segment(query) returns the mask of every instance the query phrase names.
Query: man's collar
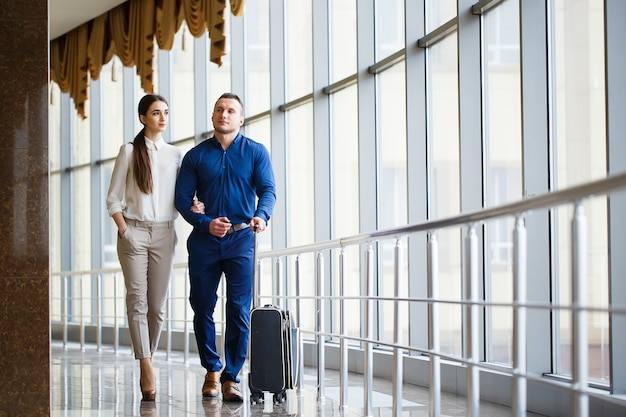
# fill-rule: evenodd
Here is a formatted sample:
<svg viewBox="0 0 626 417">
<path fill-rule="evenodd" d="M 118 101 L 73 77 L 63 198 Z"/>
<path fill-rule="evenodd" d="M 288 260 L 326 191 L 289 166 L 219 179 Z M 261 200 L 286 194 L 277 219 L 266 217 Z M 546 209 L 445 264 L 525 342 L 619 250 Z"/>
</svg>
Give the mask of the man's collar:
<svg viewBox="0 0 626 417">
<path fill-rule="evenodd" d="M 223 149 L 221 143 L 215 135 L 213 135 L 209 140 L 213 142 L 214 146 L 219 147 Z M 238 133 L 231 143 L 230 143 L 229 147 L 233 145 L 234 144 L 238 143 L 240 139 L 243 135 L 239 131 Z"/>
</svg>

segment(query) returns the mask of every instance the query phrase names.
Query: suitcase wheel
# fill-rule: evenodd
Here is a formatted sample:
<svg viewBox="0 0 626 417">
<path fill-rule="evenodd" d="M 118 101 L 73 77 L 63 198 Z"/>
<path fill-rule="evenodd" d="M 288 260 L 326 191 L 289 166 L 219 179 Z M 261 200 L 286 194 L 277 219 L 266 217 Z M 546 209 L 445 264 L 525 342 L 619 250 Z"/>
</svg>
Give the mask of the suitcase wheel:
<svg viewBox="0 0 626 417">
<path fill-rule="evenodd" d="M 273 394 L 273 400 L 274 404 L 278 404 L 282 403 L 286 401 L 286 391 L 284 390 L 281 391 Z"/>
<path fill-rule="evenodd" d="M 251 392 L 250 397 L 250 403 L 253 405 L 259 404 L 263 404 L 264 402 L 264 396 L 263 392 Z"/>
</svg>

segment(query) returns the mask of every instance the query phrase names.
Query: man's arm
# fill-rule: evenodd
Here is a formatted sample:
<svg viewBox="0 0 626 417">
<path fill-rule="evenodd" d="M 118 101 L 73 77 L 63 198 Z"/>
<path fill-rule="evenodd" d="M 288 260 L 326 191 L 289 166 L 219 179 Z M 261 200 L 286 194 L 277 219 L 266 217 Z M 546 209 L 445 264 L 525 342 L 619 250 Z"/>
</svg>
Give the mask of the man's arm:
<svg viewBox="0 0 626 417">
<path fill-rule="evenodd" d="M 263 146 L 258 158 L 255 169 L 256 189 L 258 200 L 256 211 L 254 216 L 264 220 L 266 224 L 271 216 L 276 200 L 276 190 L 274 173 L 269 153 L 265 147 Z"/>
<path fill-rule="evenodd" d="M 194 212 L 189 209 L 195 205 L 194 198 L 196 194 L 198 181 L 192 157 L 187 153 L 183 159 L 176 183 L 174 203 L 175 207 L 184 219 L 196 229 L 199 231 L 209 233 L 209 224 L 211 220 L 205 214 Z"/>
</svg>

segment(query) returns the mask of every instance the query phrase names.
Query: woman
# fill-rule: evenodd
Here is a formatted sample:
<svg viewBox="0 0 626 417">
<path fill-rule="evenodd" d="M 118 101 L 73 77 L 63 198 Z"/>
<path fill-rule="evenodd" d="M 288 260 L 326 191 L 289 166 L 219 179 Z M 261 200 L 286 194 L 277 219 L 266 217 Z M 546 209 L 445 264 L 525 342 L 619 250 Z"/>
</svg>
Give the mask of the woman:
<svg viewBox="0 0 626 417">
<path fill-rule="evenodd" d="M 157 347 L 164 320 L 166 298 L 177 238 L 173 222 L 178 214 L 174 206 L 175 183 L 182 157 L 182 150 L 164 141 L 162 135 L 167 126 L 169 114 L 168 103 L 161 95 L 148 94 L 141 99 L 138 106 L 139 119 L 143 127 L 131 143 L 122 145 L 116 160 L 107 197 L 107 208 L 118 229 L 117 250 L 126 285 L 126 302 L 130 333 L 135 357 L 140 362 L 140 384 L 143 401 L 154 401 L 156 397 L 156 379 L 152 364 L 152 357 Z M 198 201 L 190 210 L 199 213 L 204 213 L 204 205 Z"/>
</svg>

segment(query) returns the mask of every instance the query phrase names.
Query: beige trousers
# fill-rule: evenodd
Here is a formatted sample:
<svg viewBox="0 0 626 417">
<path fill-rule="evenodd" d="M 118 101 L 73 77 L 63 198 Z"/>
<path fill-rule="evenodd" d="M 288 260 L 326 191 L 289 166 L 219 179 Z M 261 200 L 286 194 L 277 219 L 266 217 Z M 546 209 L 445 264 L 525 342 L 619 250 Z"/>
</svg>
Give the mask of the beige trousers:
<svg viewBox="0 0 626 417">
<path fill-rule="evenodd" d="M 173 221 L 167 222 L 143 222 L 127 219 L 127 228 L 122 237 L 118 235 L 117 250 L 126 285 L 126 298 L 127 312 L 131 339 L 136 359 L 149 358 L 156 351 L 164 321 L 166 306 L 166 300 L 177 238 Z"/>
</svg>

